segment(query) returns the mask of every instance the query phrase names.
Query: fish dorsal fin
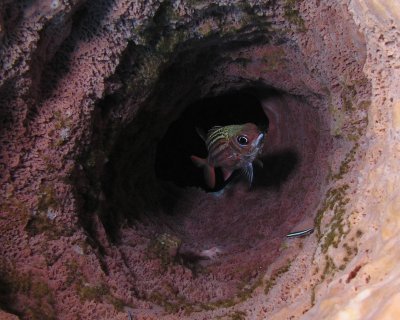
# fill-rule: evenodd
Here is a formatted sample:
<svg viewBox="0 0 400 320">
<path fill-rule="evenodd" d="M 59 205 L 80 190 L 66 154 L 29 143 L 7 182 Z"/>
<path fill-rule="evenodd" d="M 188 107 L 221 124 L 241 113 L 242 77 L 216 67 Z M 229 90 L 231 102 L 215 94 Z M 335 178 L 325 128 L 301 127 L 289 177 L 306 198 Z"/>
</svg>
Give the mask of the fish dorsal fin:
<svg viewBox="0 0 400 320">
<path fill-rule="evenodd" d="M 208 136 L 211 136 L 212 135 L 217 131 L 223 127 L 221 126 L 213 126 L 212 128 L 208 130 Z"/>
<path fill-rule="evenodd" d="M 198 135 L 200 136 L 203 141 L 206 141 L 206 133 L 200 128 L 197 127 L 195 128 Z"/>
<path fill-rule="evenodd" d="M 251 163 L 250 163 L 245 166 L 241 168 L 242 173 L 243 173 L 249 182 L 250 187 L 251 186 L 253 178 L 253 167 Z"/>
<path fill-rule="evenodd" d="M 219 126 L 215 126 L 208 130 L 206 143 L 207 143 L 208 148 L 217 141 L 222 138 L 226 139 L 226 134 L 223 129 L 225 127 Z"/>
</svg>

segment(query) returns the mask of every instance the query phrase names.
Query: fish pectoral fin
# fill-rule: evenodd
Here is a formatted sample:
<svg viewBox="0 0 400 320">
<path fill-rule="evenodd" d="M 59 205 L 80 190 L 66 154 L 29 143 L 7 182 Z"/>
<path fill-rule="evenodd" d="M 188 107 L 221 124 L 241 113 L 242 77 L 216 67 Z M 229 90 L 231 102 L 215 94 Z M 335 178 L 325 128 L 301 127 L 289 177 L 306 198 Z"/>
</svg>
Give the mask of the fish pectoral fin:
<svg viewBox="0 0 400 320">
<path fill-rule="evenodd" d="M 253 167 L 251 163 L 248 163 L 244 168 L 243 166 L 241 170 L 249 182 L 250 186 L 251 186 L 253 178 Z"/>
<path fill-rule="evenodd" d="M 201 158 L 193 155 L 190 157 L 194 165 L 196 165 L 198 167 L 202 167 L 208 165 L 207 159 Z"/>
<path fill-rule="evenodd" d="M 192 162 L 198 167 L 200 168 L 202 167 L 203 168 L 205 181 L 208 187 L 212 189 L 215 187 L 215 180 L 216 182 L 215 174 L 215 170 L 213 166 L 210 166 L 207 160 L 193 155 L 191 157 Z"/>
<path fill-rule="evenodd" d="M 228 180 L 232 174 L 233 172 L 233 170 L 225 168 L 221 168 L 223 175 L 224 181 Z"/>
<path fill-rule="evenodd" d="M 206 133 L 200 128 L 197 127 L 195 128 L 197 133 L 205 143 L 206 139 Z"/>
<path fill-rule="evenodd" d="M 215 170 L 213 166 L 207 165 L 208 166 L 204 166 L 204 176 L 207 186 L 212 189 L 215 187 L 215 180 L 216 182 L 215 174 Z"/>
<path fill-rule="evenodd" d="M 263 168 L 263 163 L 260 159 L 256 159 L 255 158 L 254 163 L 260 167 L 261 168 Z"/>
</svg>

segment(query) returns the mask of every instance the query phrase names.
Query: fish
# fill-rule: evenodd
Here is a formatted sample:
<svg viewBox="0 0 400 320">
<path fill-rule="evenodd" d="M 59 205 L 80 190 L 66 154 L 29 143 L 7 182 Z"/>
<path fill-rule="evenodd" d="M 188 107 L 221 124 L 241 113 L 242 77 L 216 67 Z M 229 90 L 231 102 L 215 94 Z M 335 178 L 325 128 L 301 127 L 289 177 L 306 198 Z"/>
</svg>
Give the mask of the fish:
<svg viewBox="0 0 400 320">
<path fill-rule="evenodd" d="M 301 237 L 312 234 L 314 232 L 314 228 L 310 228 L 300 231 L 292 232 L 286 235 L 287 238 L 292 238 Z"/>
<path fill-rule="evenodd" d="M 203 168 L 204 172 L 205 181 L 208 187 L 212 189 L 215 187 L 216 178 L 215 177 L 215 168 L 219 167 L 222 171 L 224 181 L 228 180 L 234 171 L 240 169 L 244 174 L 248 180 L 251 187 L 253 176 L 253 162 L 262 167 L 262 163 L 259 157 L 262 151 L 266 133 L 261 131 L 254 123 L 246 123 L 245 124 L 222 126 L 215 126 L 210 129 L 206 135 L 200 129 L 196 129 L 199 135 L 205 143 L 208 153 L 207 158 L 203 158 L 193 155 L 191 157 L 192 162 L 199 168 Z"/>
<path fill-rule="evenodd" d="M 217 257 L 217 256 L 223 252 L 220 247 L 216 246 L 214 247 L 209 248 L 211 249 L 202 250 L 199 255 L 199 256 L 205 258 L 203 259 L 208 259 L 212 260 Z"/>
</svg>

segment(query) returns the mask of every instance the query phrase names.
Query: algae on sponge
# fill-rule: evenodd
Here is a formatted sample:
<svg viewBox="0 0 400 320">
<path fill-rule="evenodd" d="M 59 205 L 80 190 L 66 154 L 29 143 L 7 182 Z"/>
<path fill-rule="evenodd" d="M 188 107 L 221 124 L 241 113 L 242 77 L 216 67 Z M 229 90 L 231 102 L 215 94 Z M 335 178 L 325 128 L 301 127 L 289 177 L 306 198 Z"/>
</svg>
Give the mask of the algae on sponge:
<svg viewBox="0 0 400 320">
<path fill-rule="evenodd" d="M 307 30 L 305 26 L 305 22 L 303 18 L 301 17 L 300 12 L 296 7 L 296 4 L 300 1 L 296 0 L 286 0 L 283 7 L 284 9 L 284 16 L 287 20 L 290 23 L 294 25 L 298 28 L 298 31 L 303 32 Z"/>
</svg>

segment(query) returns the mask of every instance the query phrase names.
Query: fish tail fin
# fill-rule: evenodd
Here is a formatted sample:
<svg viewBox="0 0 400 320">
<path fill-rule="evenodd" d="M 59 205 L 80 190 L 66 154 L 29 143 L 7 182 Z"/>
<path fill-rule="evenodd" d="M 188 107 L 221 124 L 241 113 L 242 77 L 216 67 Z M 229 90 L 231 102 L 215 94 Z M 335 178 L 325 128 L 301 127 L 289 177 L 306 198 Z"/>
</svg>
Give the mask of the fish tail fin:
<svg viewBox="0 0 400 320">
<path fill-rule="evenodd" d="M 203 168 L 205 180 L 208 187 L 213 188 L 215 187 L 215 172 L 214 167 L 210 166 L 208 163 L 207 159 L 205 159 L 195 156 L 192 155 L 191 158 L 192 162 L 198 167 L 199 167 Z"/>
</svg>

